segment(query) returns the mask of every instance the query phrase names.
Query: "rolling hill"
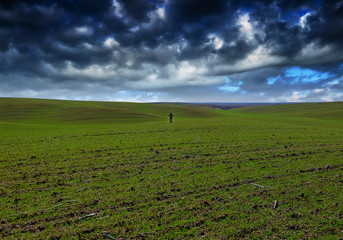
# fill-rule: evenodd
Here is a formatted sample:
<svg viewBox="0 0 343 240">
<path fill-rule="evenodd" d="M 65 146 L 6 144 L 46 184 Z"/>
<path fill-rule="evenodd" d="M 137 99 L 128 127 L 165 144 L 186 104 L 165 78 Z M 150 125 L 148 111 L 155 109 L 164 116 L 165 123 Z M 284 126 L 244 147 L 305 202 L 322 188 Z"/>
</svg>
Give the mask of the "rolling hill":
<svg viewBox="0 0 343 240">
<path fill-rule="evenodd" d="M 217 110 L 204 106 L 185 104 L 159 104 L 137 103 L 115 102 L 76 101 L 54 100 L 32 99 L 10 98 L 0 98 L 0 122 L 41 124 L 67 124 L 122 123 L 133 123 L 167 119 L 170 112 L 173 112 L 174 116 L 178 118 L 213 117 L 219 114 Z"/>
<path fill-rule="evenodd" d="M 275 105 L 261 106 L 242 108 L 232 110 L 233 112 L 246 113 L 257 115 L 262 115 L 280 117 L 312 118 L 317 119 L 334 120 L 343 119 L 343 102 L 327 102 L 325 103 L 305 103 L 287 104 Z"/>
</svg>

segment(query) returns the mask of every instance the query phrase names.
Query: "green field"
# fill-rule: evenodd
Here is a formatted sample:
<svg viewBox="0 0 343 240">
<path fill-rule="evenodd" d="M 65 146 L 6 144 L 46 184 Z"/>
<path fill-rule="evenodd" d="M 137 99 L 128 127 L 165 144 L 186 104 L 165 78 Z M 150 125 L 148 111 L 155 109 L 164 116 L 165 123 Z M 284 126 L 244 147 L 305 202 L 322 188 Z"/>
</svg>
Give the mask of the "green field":
<svg viewBox="0 0 343 240">
<path fill-rule="evenodd" d="M 237 109 L 227 111 L 186 104 L 156 104 L 93 102 L 0 98 L 0 239 L 105 239 L 104 235 L 119 239 L 343 239 L 343 102 L 276 105 Z M 170 125 L 168 115 L 171 111 L 174 115 L 174 122 Z"/>
</svg>

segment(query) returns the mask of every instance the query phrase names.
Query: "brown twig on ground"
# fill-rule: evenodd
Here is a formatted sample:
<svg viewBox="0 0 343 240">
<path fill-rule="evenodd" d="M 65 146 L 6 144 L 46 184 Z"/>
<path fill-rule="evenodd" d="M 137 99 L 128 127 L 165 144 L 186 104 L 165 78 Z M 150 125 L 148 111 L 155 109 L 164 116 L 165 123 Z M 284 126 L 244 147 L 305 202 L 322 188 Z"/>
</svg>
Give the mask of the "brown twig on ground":
<svg viewBox="0 0 343 240">
<path fill-rule="evenodd" d="M 116 240 L 116 239 L 108 235 L 104 234 L 103 233 L 103 237 L 106 238 L 114 240 Z"/>
<path fill-rule="evenodd" d="M 92 213 L 81 217 L 79 217 L 79 221 L 80 220 L 91 217 L 95 216 L 95 213 Z"/>
<path fill-rule="evenodd" d="M 277 208 L 278 204 L 277 200 L 275 200 L 273 207 L 274 209 Z"/>
<path fill-rule="evenodd" d="M 264 186 L 258 184 L 252 183 L 249 184 L 259 187 L 264 188 Z"/>
</svg>

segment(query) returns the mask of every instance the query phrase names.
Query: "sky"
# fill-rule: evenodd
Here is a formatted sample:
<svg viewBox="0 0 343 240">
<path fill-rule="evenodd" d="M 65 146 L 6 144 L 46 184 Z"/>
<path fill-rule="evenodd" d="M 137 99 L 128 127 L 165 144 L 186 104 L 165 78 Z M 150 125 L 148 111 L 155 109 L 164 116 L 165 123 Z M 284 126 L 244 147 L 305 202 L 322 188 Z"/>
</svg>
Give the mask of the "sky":
<svg viewBox="0 0 343 240">
<path fill-rule="evenodd" d="M 343 101 L 343 1 L 307 0 L 254 0 L 133 0 L 0 0 L 0 97 L 40 98 L 78 100 L 148 102 L 314 102 Z"/>
</svg>

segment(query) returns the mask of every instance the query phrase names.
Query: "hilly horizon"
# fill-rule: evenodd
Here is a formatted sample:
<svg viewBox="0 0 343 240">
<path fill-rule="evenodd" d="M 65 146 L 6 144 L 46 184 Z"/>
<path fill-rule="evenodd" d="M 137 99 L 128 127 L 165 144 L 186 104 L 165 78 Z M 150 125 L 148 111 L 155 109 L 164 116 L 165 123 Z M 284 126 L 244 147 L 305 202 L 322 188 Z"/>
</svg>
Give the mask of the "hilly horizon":
<svg viewBox="0 0 343 240">
<path fill-rule="evenodd" d="M 204 118 L 217 116 L 219 113 L 214 109 L 206 106 L 183 103 L 170 103 L 160 104 L 142 103 L 120 102 L 81 101 L 66 100 L 33 99 L 17 98 L 0 98 L 0 122 L 9 122 L 46 123 L 67 123 L 71 124 L 94 123 L 120 123 L 154 121 L 163 119 L 167 119 L 170 112 L 179 118 L 185 118 L 202 117 Z"/>
<path fill-rule="evenodd" d="M 260 114 L 279 117 L 299 117 L 321 119 L 343 119 L 343 102 L 322 102 L 318 103 L 299 103 L 285 104 L 262 106 L 256 106 L 236 109 L 232 111 L 243 113 L 256 114 Z"/>
<path fill-rule="evenodd" d="M 314 118 L 337 119 L 343 118 L 343 102 L 299 103 L 279 103 L 275 104 L 267 103 L 247 103 L 243 104 L 237 103 L 217 104 L 199 103 L 152 103 L 118 102 L 88 101 L 64 100 L 39 99 L 23 98 L 0 98 L 0 122 L 25 123 L 37 123 L 57 124 L 61 123 L 76 124 L 103 123 L 130 123 L 162 120 L 167 119 L 170 112 L 173 112 L 174 116 L 179 119 L 186 118 L 207 118 L 223 116 L 228 112 L 259 115 L 264 115 L 286 117 L 301 117 Z M 222 108 L 219 106 L 226 106 Z"/>
</svg>

